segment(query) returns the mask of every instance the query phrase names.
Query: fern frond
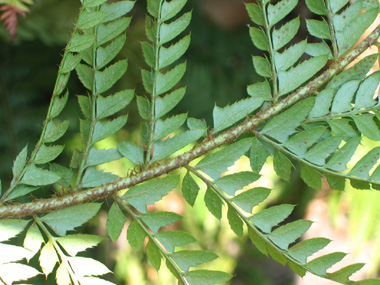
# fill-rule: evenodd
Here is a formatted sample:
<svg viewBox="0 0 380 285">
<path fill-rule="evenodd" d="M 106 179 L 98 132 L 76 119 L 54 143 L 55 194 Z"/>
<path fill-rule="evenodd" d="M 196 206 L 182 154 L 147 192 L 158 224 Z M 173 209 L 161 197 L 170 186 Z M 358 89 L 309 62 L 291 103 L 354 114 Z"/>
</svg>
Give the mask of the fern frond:
<svg viewBox="0 0 380 285">
<path fill-rule="evenodd" d="M 25 248 L 18 246 L 11 245 L 3 243 L 16 236 L 20 234 L 26 228 L 29 223 L 29 220 L 14 220 L 10 219 L 8 220 L 0 220 L 0 247 L 2 254 L 0 258 L 0 276 L 2 281 L 9 283 L 29 279 L 41 273 L 29 265 L 22 264 L 16 261 L 18 261 L 25 258 L 29 259 L 31 257 L 31 253 L 28 248 Z M 12 274 L 13 270 L 17 270 L 18 274 Z"/>
<path fill-rule="evenodd" d="M 8 31 L 10 36 L 10 42 L 14 42 L 17 33 L 17 29 L 18 19 L 17 20 L 18 15 L 21 15 L 25 17 L 25 11 L 22 10 L 12 5 L 7 4 L 2 6 L 1 5 L 0 11 L 2 11 L 2 16 L 1 14 L 0 20 L 2 20 Z"/>
<path fill-rule="evenodd" d="M 72 161 L 72 166 L 79 166 L 74 187 L 95 187 L 115 180 L 119 177 L 112 174 L 97 171 L 94 166 L 121 158 L 115 150 L 97 150 L 94 144 L 112 135 L 119 130 L 126 124 L 128 115 L 120 116 L 112 120 L 106 119 L 126 107 L 133 99 L 133 90 L 124 90 L 107 96 L 103 96 L 126 72 L 128 65 L 127 58 L 110 64 L 120 51 L 126 40 L 125 32 L 131 21 L 131 17 L 122 17 L 132 9 L 135 2 L 131 1 L 120 1 L 115 3 L 96 6 L 92 3 L 84 7 L 85 12 L 79 17 L 78 26 L 86 34 L 94 40 L 90 45 L 80 51 L 84 63 L 79 63 L 76 68 L 78 76 L 85 88 L 91 92 L 91 96 L 79 96 L 78 98 L 81 109 L 86 119 L 81 121 L 81 130 L 83 145 L 80 157 L 76 154 Z M 115 154 L 112 158 L 108 155 L 111 151 Z"/>
<path fill-rule="evenodd" d="M 321 188 L 321 173 L 327 174 L 328 180 L 333 188 L 343 189 L 345 177 L 350 179 L 352 184 L 360 189 L 370 187 L 369 183 L 376 185 L 380 182 L 378 177 L 379 169 L 371 171 L 378 161 L 377 148 L 372 149 L 369 153 L 364 156 L 347 172 L 347 166 L 356 152 L 361 140 L 361 135 L 376 141 L 380 140 L 380 130 L 377 124 L 377 111 L 373 115 L 372 111 L 377 109 L 379 104 L 375 93 L 378 88 L 379 76 L 378 71 L 366 77 L 367 73 L 377 58 L 377 55 L 370 55 L 340 75 L 334 77 L 323 91 L 315 98 L 305 99 L 270 121 L 257 133 L 259 137 L 301 162 L 302 167 L 301 175 L 310 187 Z M 277 171 L 280 176 L 288 180 L 292 165 L 281 160 L 277 165 L 285 167 L 287 175 Z M 276 168 L 276 162 L 281 155 L 272 151 Z M 343 175 L 342 171 L 346 171 Z"/>
<path fill-rule="evenodd" d="M 258 178 L 254 173 L 238 173 L 218 178 L 220 174 L 216 175 L 210 175 L 210 171 L 201 167 L 197 167 L 215 180 L 210 180 L 195 168 L 188 166 L 187 169 L 202 180 L 206 184 L 207 188 L 205 199 L 206 206 L 215 217 L 220 220 L 222 216 L 222 208 L 224 204 L 228 206 L 227 217 L 232 230 L 240 237 L 243 235 L 243 230 L 244 224 L 248 229 L 248 234 L 250 238 L 255 245 L 263 254 L 272 256 L 272 258 L 282 264 L 288 263 L 291 269 L 299 275 L 303 277 L 307 271 L 321 277 L 339 282 L 343 284 L 350 284 L 353 282 L 349 278 L 353 273 L 361 269 L 364 264 L 354 264 L 332 273 L 326 272 L 331 266 L 343 259 L 346 254 L 337 252 L 333 253 L 308 261 L 308 257 L 327 246 L 331 241 L 323 238 L 317 238 L 305 240 L 299 243 L 295 243 L 309 228 L 313 222 L 306 220 L 299 220 L 285 224 L 281 224 L 293 211 L 295 205 L 279 205 L 262 210 L 252 215 L 253 208 L 267 199 L 271 191 L 270 189 L 259 187 L 244 191 L 236 195 L 236 192 L 252 182 Z M 214 153 L 214 161 L 217 165 L 216 157 L 223 157 L 222 151 Z M 189 191 L 187 185 L 182 191 Z M 232 149 L 232 145 L 226 148 Z"/>
<path fill-rule="evenodd" d="M 63 145 L 50 145 L 63 136 L 68 127 L 68 121 L 61 122 L 57 118 L 60 114 L 65 106 L 69 95 L 68 91 L 64 92 L 67 83 L 71 72 L 77 66 L 81 59 L 80 55 L 76 54 L 81 47 L 88 44 L 90 38 L 79 35 L 79 31 L 77 28 L 68 44 L 59 68 L 51 102 L 50 103 L 46 119 L 44 123 L 41 135 L 28 160 L 27 146 L 22 150 L 14 162 L 13 171 L 13 178 L 9 188 L 2 197 L 1 201 L 8 201 L 24 195 L 36 190 L 42 186 L 48 185 L 56 182 L 61 179 L 60 175 L 50 170 L 43 169 L 35 165 L 37 164 L 42 165 L 52 161 L 62 152 Z M 38 183 L 34 182 L 30 184 L 28 180 L 23 182 L 23 178 L 26 173 L 30 176 L 42 177 Z M 46 180 L 42 179 L 46 176 L 50 178 Z"/>
<path fill-rule="evenodd" d="M 293 270 L 302 276 L 307 272 L 345 284 L 353 283 L 348 278 L 363 265 L 355 264 L 329 274 L 326 270 L 344 257 L 343 253 L 332 253 L 310 261 L 308 257 L 326 246 L 330 240 L 320 238 L 294 243 L 311 227 L 311 221 L 303 220 L 282 224 L 293 211 L 294 205 L 278 205 L 253 214 L 253 209 L 268 198 L 271 189 L 260 187 L 239 191 L 259 178 L 259 173 L 268 156 L 274 155 L 274 168 L 281 178 L 289 180 L 293 165 L 290 156 L 301 163 L 301 176 L 311 187 L 320 188 L 323 173 L 333 187 L 341 188 L 347 177 L 359 188 L 380 184 L 380 166 L 372 170 L 380 159 L 379 148 L 372 149 L 348 171 L 347 166 L 359 146 L 362 134 L 371 139 L 380 140 L 378 101 L 374 96 L 379 80 L 378 72 L 367 77 L 367 72 L 377 57 L 371 56 L 345 72 L 339 73 L 380 36 L 379 26 L 362 44 L 347 52 L 373 19 L 378 6 L 358 1 L 349 6 L 348 1 L 306 1 L 311 11 L 324 17 L 322 21 L 308 20 L 308 29 L 313 36 L 332 41 L 333 53 L 325 42 L 310 44 L 305 39 L 289 47 L 300 26 L 300 17 L 281 23 L 298 4 L 298 0 L 261 1 L 257 4 L 247 4 L 248 11 L 256 27 L 249 28 L 253 44 L 267 54 L 252 57 L 254 68 L 265 80 L 247 87 L 249 97 L 224 108 L 214 107 L 214 129 L 204 141 L 172 159 L 166 159 L 178 151 L 194 143 L 207 133 L 206 122 L 181 114 L 165 117 L 185 95 L 185 88 L 175 88 L 186 71 L 186 63 L 175 64 L 183 56 L 190 44 L 190 34 L 177 39 L 189 25 L 191 12 L 179 15 L 187 0 L 148 0 L 146 27 L 147 42 L 141 44 L 148 70 L 142 70 L 142 81 L 149 99 L 137 95 L 137 107 L 143 122 L 141 129 L 141 146 L 127 141 L 119 143 L 117 149 L 101 150 L 95 144 L 111 136 L 126 124 L 128 117 L 115 115 L 129 104 L 133 97 L 133 90 L 112 91 L 114 86 L 127 71 L 128 59 L 115 60 L 126 40 L 125 32 L 132 19 L 124 16 L 134 7 L 134 1 L 120 1 L 109 4 L 104 0 L 86 0 L 83 5 L 74 33 L 67 47 L 60 67 L 52 101 L 40 140 L 28 160 L 27 148 L 23 149 L 14 162 L 12 187 L 3 195 L 1 202 L 9 202 L 0 206 L 0 217 L 20 217 L 33 214 L 33 223 L 28 230 L 23 248 L 15 248 L 17 256 L 5 255 L 5 263 L 0 262 L 0 277 L 9 281 L 4 269 L 23 258 L 29 259 L 40 251 L 40 264 L 44 274 L 49 275 L 60 262 L 56 275 L 58 283 L 82 283 L 103 282 L 92 276 L 108 273 L 108 269 L 97 261 L 78 257 L 77 253 L 101 242 L 99 237 L 66 234 L 91 219 L 98 211 L 101 205 L 89 202 L 113 196 L 115 202 L 108 212 L 107 231 L 113 241 L 117 240 L 129 215 L 132 219 L 127 232 L 128 243 L 137 250 L 142 249 L 147 238 L 146 253 L 153 266 L 158 270 L 163 258 L 172 272 L 182 284 L 214 284 L 228 281 L 230 276 L 224 272 L 189 269 L 217 258 L 213 252 L 176 248 L 196 241 L 190 234 L 179 231 L 164 231 L 160 229 L 179 220 L 181 216 L 168 212 L 148 212 L 146 207 L 159 201 L 179 184 L 179 175 L 165 175 L 183 166 L 188 170 L 183 180 L 183 197 L 193 206 L 199 190 L 193 176 L 199 177 L 207 187 L 204 204 L 218 220 L 223 216 L 223 205 L 227 207 L 227 217 L 233 231 L 241 238 L 247 226 L 249 236 L 260 251 L 283 264 L 288 263 Z M 63 147 L 54 143 L 66 133 L 68 123 L 58 119 L 69 95 L 63 92 L 70 74 L 74 68 L 87 93 L 77 97 L 84 118 L 80 120 L 82 147 L 75 151 L 70 166 L 76 170 L 75 176 L 71 169 L 52 164 L 48 170 L 43 166 L 54 160 L 62 151 Z M 9 200 L 23 196 L 39 188 L 57 182 L 70 189 L 86 191 L 60 191 L 65 195 L 23 204 L 10 204 Z M 123 156 L 138 166 L 128 177 L 121 179 L 110 173 L 98 171 L 98 165 L 118 159 Z M 6 240 L 25 230 L 29 221 L 0 220 L 0 234 L 4 231 Z M 252 170 L 220 177 L 228 168 L 245 153 L 250 153 Z M 348 39 L 346 27 L 350 25 L 347 18 L 358 26 L 352 38 Z M 328 59 L 335 59 L 335 63 L 315 79 L 310 80 L 324 68 Z M 305 53 L 313 57 L 304 61 L 300 60 Z M 205 155 L 195 166 L 193 160 Z M 356 12 L 363 6 L 368 12 Z M 89 268 L 83 268 L 82 263 L 90 263 Z M 43 217 L 35 214 L 51 212 Z M 230 127 L 246 117 L 244 122 Z M 246 133 L 254 133 L 256 137 L 249 137 Z M 186 131 L 179 130 L 186 123 Z M 9 251 L 8 245 L 0 244 Z"/>
<path fill-rule="evenodd" d="M 179 0 L 171 2 L 163 0 L 159 1 L 148 1 L 148 10 L 149 14 L 146 20 L 146 34 L 149 42 L 143 42 L 141 46 L 146 63 L 150 67 L 150 71 L 142 69 L 142 75 L 143 83 L 146 91 L 151 97 L 149 101 L 143 97 L 137 97 L 138 108 L 140 115 L 145 122 L 141 125 L 142 140 L 142 144 L 146 146 L 145 164 L 149 165 L 153 162 L 162 160 L 187 145 L 195 141 L 204 135 L 206 131 L 206 125 L 199 120 L 196 124 L 194 119 L 188 119 L 187 125 L 188 130 L 165 140 L 163 138 L 181 127 L 186 121 L 186 113 L 166 119 L 161 118 L 176 106 L 183 97 L 185 93 L 185 88 L 181 88 L 172 90 L 178 83 L 184 75 L 186 68 L 186 62 L 169 67 L 184 55 L 190 44 L 190 35 L 187 35 L 172 43 L 189 25 L 191 17 L 191 12 L 186 13 L 173 20 L 186 4 L 186 0 Z"/>
<path fill-rule="evenodd" d="M 0 277 L 3 281 L 11 283 L 15 281 L 24 280 L 28 279 L 40 273 L 32 267 L 14 262 L 26 258 L 28 261 L 40 251 L 39 262 L 43 273 L 47 276 L 52 272 L 56 264 L 60 264 L 56 273 L 56 279 L 58 284 L 65 284 L 69 283 L 78 284 L 90 280 L 92 275 L 100 275 L 110 272 L 107 268 L 99 262 L 90 258 L 76 257 L 77 253 L 83 251 L 100 243 L 104 239 L 98 236 L 77 234 L 71 235 L 65 235 L 70 231 L 86 222 L 96 214 L 100 208 L 100 204 L 90 204 L 81 205 L 51 213 L 41 218 L 35 216 L 32 225 L 29 221 L 23 220 L 4 220 L 0 222 L 0 240 L 5 241 L 17 235 L 27 229 L 24 241 L 23 247 L 18 247 L 0 243 L 4 258 L 0 260 Z M 15 275 L 5 270 L 20 270 L 19 274 Z M 45 226 L 47 225 L 59 236 L 56 236 Z M 13 256 L 12 260 L 4 259 L 8 256 Z M 92 268 L 87 268 L 90 263 Z M 86 264 L 87 269 L 82 265 Z M 44 236 L 48 238 L 46 242 Z"/>
<path fill-rule="evenodd" d="M 380 34 L 380 28 L 376 28 L 368 37 L 368 38 L 343 57 L 341 61 L 327 70 L 305 86 L 299 89 L 284 100 L 282 100 L 235 127 L 215 137 L 211 137 L 189 151 L 152 169 L 147 169 L 139 173 L 110 184 L 102 186 L 83 192 L 78 192 L 58 198 L 52 198 L 23 204 L 22 210 L 18 205 L 5 205 L 0 207 L 0 217 L 21 217 L 38 213 L 48 212 L 61 207 L 75 205 L 99 199 L 113 195 L 115 191 L 127 188 L 142 182 L 150 178 L 159 176 L 186 165 L 194 159 L 203 155 L 222 145 L 236 140 L 236 138 L 258 126 L 267 120 L 309 95 L 316 91 L 317 87 L 325 84 L 349 63 L 368 48 L 368 46 L 376 41 Z"/>
<path fill-rule="evenodd" d="M 343 57 L 341 61 L 331 67 L 322 74 L 306 85 L 295 92 L 284 100 L 282 100 L 235 127 L 223 133 L 218 136 L 209 138 L 191 150 L 152 169 L 147 169 L 135 175 L 122 179 L 117 182 L 102 186 L 83 192 L 78 192 L 58 198 L 52 198 L 23 204 L 22 210 L 18 205 L 5 205 L 0 207 L 0 217 L 21 217 L 43 212 L 48 212 L 61 207 L 75 205 L 99 199 L 110 196 L 116 191 L 138 184 L 150 178 L 159 176 L 186 165 L 196 158 L 226 143 L 234 141 L 238 137 L 258 126 L 273 116 L 278 114 L 285 109 L 316 91 L 317 87 L 327 83 L 334 76 L 378 39 L 380 33 L 380 29 L 378 26 L 364 41 Z"/>
<path fill-rule="evenodd" d="M 116 203 L 128 213 L 133 219 L 128 228 L 127 238 L 131 246 L 138 251 L 142 249 L 146 238 L 149 238 L 146 247 L 147 256 L 155 269 L 159 271 L 161 264 L 161 259 L 164 258 L 168 267 L 175 277 L 179 280 L 180 284 L 217 284 L 228 281 L 231 277 L 229 274 L 219 271 L 201 270 L 194 270 L 190 271 L 190 268 L 214 260 L 218 256 L 211 251 L 201 250 L 174 250 L 179 246 L 184 246 L 196 241 L 194 237 L 186 232 L 178 231 L 159 231 L 161 228 L 174 223 L 182 219 L 180 215 L 169 212 L 158 212 L 146 213 L 146 206 L 160 199 L 175 187 L 178 183 L 178 177 L 174 176 L 169 176 L 161 179 L 155 179 L 130 189 L 126 194 L 119 198 L 116 198 Z M 119 223 L 119 221 L 108 219 L 107 227 L 114 228 L 117 223 L 119 229 L 116 233 L 120 234 L 121 228 L 124 223 Z M 123 215 L 119 206 L 115 206 L 119 215 Z M 137 214 L 131 207 L 132 206 L 142 214 Z"/>
<path fill-rule="evenodd" d="M 365 31 L 374 21 L 379 11 L 379 3 L 376 1 L 371 1 L 369 2 L 360 0 L 350 4 L 346 1 L 325 1 L 321 0 L 313 1 L 307 0 L 306 3 L 311 12 L 321 16 L 322 20 L 306 20 L 307 24 L 307 28 L 311 35 L 321 39 L 331 41 L 333 48 L 333 55 L 335 60 L 345 53 L 358 41 L 360 37 Z M 361 13 L 363 10 L 367 10 L 365 13 Z"/>
<path fill-rule="evenodd" d="M 72 208 L 66 208 L 56 212 L 50 213 L 40 218 L 34 217 L 34 222 L 29 229 L 24 242 L 26 248 L 32 247 L 32 253 L 29 258 L 38 252 L 43 242 L 45 243 L 40 252 L 39 262 L 43 272 L 47 276 L 52 272 L 56 264 L 60 264 L 56 272 L 56 279 L 58 284 L 66 284 L 71 282 L 74 284 L 83 284 L 91 281 L 94 275 L 102 275 L 110 272 L 108 268 L 100 262 L 90 258 L 76 256 L 78 252 L 82 252 L 88 248 L 98 245 L 104 238 L 92 235 L 80 235 L 82 234 L 66 235 L 67 231 L 71 231 L 76 227 L 82 225 L 95 215 L 99 211 L 101 204 L 89 203 L 83 205 L 79 205 Z M 58 236 L 57 238 L 46 226 L 47 224 Z M 47 238 L 47 243 L 42 236 L 41 230 Z"/>
<path fill-rule="evenodd" d="M 283 49 L 296 35 L 300 26 L 300 19 L 297 17 L 287 22 L 277 29 L 276 25 L 288 15 L 298 4 L 298 0 L 287 1 L 283 0 L 274 5 L 267 1 L 262 1 L 257 4 L 252 3 L 246 4 L 247 10 L 253 22 L 260 28 L 250 27 L 250 33 L 253 44 L 258 48 L 269 53 L 269 57 L 265 56 L 253 56 L 253 64 L 257 73 L 263 77 L 266 78 L 264 82 L 252 84 L 248 88 L 248 92 L 252 95 L 259 91 L 263 92 L 263 88 L 265 85 L 265 95 L 273 94 L 272 97 L 275 102 L 281 97 L 296 89 L 311 78 L 324 67 L 327 62 L 328 55 L 318 52 L 313 54 L 314 57 L 299 64 L 294 67 L 304 53 L 307 52 L 307 45 L 306 40 L 297 43 L 285 50 Z M 267 78 L 272 81 L 272 93 L 267 85 Z"/>
</svg>

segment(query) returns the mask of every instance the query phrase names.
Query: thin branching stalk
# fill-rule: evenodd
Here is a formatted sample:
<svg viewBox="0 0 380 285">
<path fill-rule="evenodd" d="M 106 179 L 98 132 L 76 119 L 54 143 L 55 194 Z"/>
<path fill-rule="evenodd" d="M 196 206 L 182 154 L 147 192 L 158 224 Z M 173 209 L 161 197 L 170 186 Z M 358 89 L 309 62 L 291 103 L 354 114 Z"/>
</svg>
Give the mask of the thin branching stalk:
<svg viewBox="0 0 380 285">
<path fill-rule="evenodd" d="M 53 108 L 56 102 L 62 94 L 64 92 L 64 88 L 70 76 L 70 72 L 63 72 L 63 62 L 64 64 L 69 53 L 70 52 L 66 49 L 61 60 L 61 64 L 59 68 L 57 77 L 53 91 L 52 98 L 49 105 L 45 121 L 44 121 L 40 137 L 33 150 L 28 161 L 24 167 L 22 171 L 18 177 L 14 177 L 14 181 L 12 181 L 11 185 L 7 191 L 5 192 L 0 200 L 0 204 L 4 202 L 8 195 L 19 183 L 25 173 L 27 166 L 33 163 L 35 159 L 38 152 L 43 144 L 43 142 L 47 129 L 47 127 L 50 121 L 53 120 L 52 116 Z M 73 38 L 71 38 L 67 46 L 69 46 Z M 73 30 L 73 34 L 75 33 L 77 29 Z"/>
<path fill-rule="evenodd" d="M 77 176 L 75 186 L 79 185 L 82 179 L 84 173 L 88 158 L 89 153 L 92 143 L 97 116 L 96 111 L 96 107 L 98 95 L 99 95 L 97 91 L 96 86 L 95 74 L 97 70 L 96 59 L 97 41 L 96 39 L 92 48 L 92 66 L 93 70 L 92 77 L 93 75 L 92 83 L 91 106 L 91 116 L 90 129 L 84 150 L 83 151 L 81 162 L 79 167 Z M 94 26 L 94 32 L 95 38 L 97 34 L 98 26 Z M 96 8 L 99 10 L 99 7 Z"/>
<path fill-rule="evenodd" d="M 156 22 L 155 41 L 153 47 L 154 47 L 155 61 L 153 72 L 153 88 L 151 98 L 151 107 L 149 127 L 150 128 L 149 133 L 149 139 L 147 149 L 146 158 L 146 162 L 149 166 L 153 155 L 154 147 L 155 135 L 155 131 L 157 119 L 155 109 L 156 111 L 157 89 L 157 75 L 159 71 L 160 46 L 160 27 L 162 23 L 160 18 L 162 6 L 162 1 L 160 1 L 158 9 L 158 13 L 157 18 L 153 20 Z"/>
<path fill-rule="evenodd" d="M 79 285 L 78 280 L 68 261 L 66 256 L 56 241 L 56 238 L 54 237 L 40 220 L 37 216 L 33 215 L 35 216 L 33 217 L 35 221 L 45 234 L 53 245 L 61 260 L 61 262 L 65 263 L 67 269 L 69 273 L 74 284 L 75 285 Z"/>
<path fill-rule="evenodd" d="M 162 256 L 169 262 L 172 267 L 176 269 L 180 277 L 182 282 L 184 282 L 184 284 L 188 284 L 188 283 L 184 276 L 183 277 L 184 273 L 173 260 L 169 255 L 169 252 L 165 251 L 163 247 L 160 244 L 154 237 L 147 227 L 146 227 L 137 214 L 134 213 L 130 206 L 127 205 L 126 202 L 119 197 L 117 197 L 116 200 L 119 206 L 123 208 L 129 215 L 133 217 L 133 218 L 139 225 L 143 230 L 145 232 L 146 236 L 148 236 L 150 241 L 152 241 L 159 250 Z"/>
<path fill-rule="evenodd" d="M 330 3 L 330 0 L 326 0 L 326 6 L 328 13 L 328 22 L 330 30 L 331 35 L 331 39 L 333 50 L 333 56 L 335 60 L 338 60 L 339 54 L 336 38 L 334 25 L 333 24 L 333 14 Z"/>
<path fill-rule="evenodd" d="M 263 14 L 265 22 L 265 28 L 266 34 L 269 44 L 269 50 L 268 50 L 270 58 L 271 65 L 272 71 L 272 80 L 273 92 L 274 96 L 273 98 L 274 102 L 277 102 L 278 98 L 278 77 L 275 65 L 274 52 L 273 44 L 271 35 L 271 31 L 273 27 L 269 25 L 269 23 L 266 11 L 267 9 L 268 3 L 264 4 L 261 4 L 264 12 Z"/>
</svg>

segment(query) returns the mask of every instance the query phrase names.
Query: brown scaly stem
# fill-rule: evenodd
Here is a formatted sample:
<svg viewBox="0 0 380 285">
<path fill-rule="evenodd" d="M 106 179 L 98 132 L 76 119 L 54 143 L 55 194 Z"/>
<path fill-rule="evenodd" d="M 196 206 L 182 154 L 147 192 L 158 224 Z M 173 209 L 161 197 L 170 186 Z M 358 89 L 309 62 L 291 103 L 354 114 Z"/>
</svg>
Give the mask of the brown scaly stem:
<svg viewBox="0 0 380 285">
<path fill-rule="evenodd" d="M 380 25 L 365 40 L 353 49 L 345 56 L 341 57 L 341 60 L 333 65 L 319 76 L 284 99 L 272 105 L 265 110 L 259 113 L 247 120 L 217 136 L 212 140 L 206 141 L 200 144 L 189 151 L 173 159 L 168 160 L 156 167 L 142 171 L 129 177 L 120 179 L 115 182 L 91 189 L 81 191 L 65 196 L 39 200 L 33 202 L 21 204 L 16 204 L 0 206 L 0 218 L 18 218 L 39 213 L 45 213 L 71 206 L 87 202 L 103 199 L 112 195 L 119 190 L 125 189 L 145 181 L 151 178 L 160 176 L 178 168 L 185 166 L 195 159 L 207 153 L 224 144 L 234 141 L 243 134 L 249 131 L 300 100 L 312 94 L 321 86 L 328 82 L 331 78 L 339 72 L 362 53 L 370 46 L 375 43 L 380 36 Z"/>
</svg>

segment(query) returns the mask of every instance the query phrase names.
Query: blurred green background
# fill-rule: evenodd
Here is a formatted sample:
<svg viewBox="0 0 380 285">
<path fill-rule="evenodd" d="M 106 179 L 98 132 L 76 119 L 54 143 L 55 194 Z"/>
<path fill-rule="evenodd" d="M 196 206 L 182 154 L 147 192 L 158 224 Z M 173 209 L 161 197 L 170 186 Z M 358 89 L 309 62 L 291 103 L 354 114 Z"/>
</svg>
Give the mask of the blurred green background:
<svg viewBox="0 0 380 285">
<path fill-rule="evenodd" d="M 26 18 L 20 18 L 16 42 L 11 44 L 4 26 L 0 31 L 0 176 L 5 187 L 11 179 L 11 165 L 18 152 L 27 144 L 32 148 L 38 139 L 46 113 L 62 54 L 78 14 L 79 1 L 69 0 L 36 0 Z M 188 67 L 184 82 L 187 86 L 186 96 L 173 113 L 186 112 L 193 117 L 206 119 L 208 125 L 212 126 L 212 110 L 215 104 L 223 106 L 246 96 L 246 86 L 258 80 L 251 63 L 251 55 L 258 53 L 250 41 L 247 25 L 249 21 L 240 0 L 190 0 L 185 10 L 194 10 L 191 26 L 192 43 L 186 55 Z M 275 188 L 269 201 L 271 205 L 282 203 L 299 204 L 291 219 L 307 217 L 317 222 L 325 228 L 331 228 L 331 232 L 316 232 L 337 241 L 342 238 L 350 245 L 346 251 L 353 252 L 353 256 L 361 256 L 368 251 L 366 262 L 373 264 L 366 269 L 372 277 L 378 274 L 380 234 L 380 197 L 378 192 L 347 191 L 339 192 L 327 188 L 320 191 L 309 189 L 300 179 L 298 169 L 294 171 L 291 183 L 283 182 L 274 174 L 268 160 L 268 165 L 264 167 L 261 185 Z M 207 267 L 228 271 L 235 276 L 231 284 L 258 284 L 262 285 L 303 284 L 325 284 L 320 281 L 301 281 L 287 268 L 260 254 L 246 236 L 242 241 L 233 235 L 225 218 L 220 224 L 205 208 L 202 197 L 198 197 L 195 207 L 191 208 L 183 201 L 179 189 L 154 207 L 180 213 L 186 218 L 174 227 L 193 233 L 202 248 L 212 250 L 219 254 L 220 258 Z M 124 233 L 115 244 L 104 242 L 97 248 L 85 253 L 104 262 L 116 274 L 107 276 L 110 280 L 118 284 L 177 284 L 168 270 L 162 270 L 157 274 L 143 253 L 138 253 L 129 247 Z M 132 24 L 127 33 L 127 44 L 120 56 L 129 58 L 129 70 L 116 88 L 135 88 L 138 95 L 145 95 L 141 84 L 140 68 L 145 66 L 139 43 L 144 40 L 145 2 L 137 1 Z M 71 95 L 63 116 L 70 120 L 69 131 L 62 140 L 66 147 L 58 162 L 67 165 L 79 139 L 78 133 L 80 112 L 76 99 L 84 90 L 73 72 L 68 87 Z M 126 110 L 130 115 L 126 128 L 113 137 L 99 143 L 98 147 L 105 148 L 115 147 L 118 140 L 130 139 L 138 141 L 140 123 L 135 102 Z M 85 228 L 86 232 L 106 236 L 105 224 L 107 203 L 103 212 Z M 131 165 L 128 161 L 123 160 L 102 166 L 107 170 L 124 176 Z M 36 284 L 55 284 L 54 276 L 50 275 L 46 281 L 42 276 L 34 280 Z M 239 169 L 247 169 L 248 163 L 243 160 L 235 166 Z M 318 202 L 322 203 L 315 210 L 312 206 Z M 298 12 L 305 12 L 300 5 Z M 31 262 L 37 264 L 37 256 Z M 318 212 L 321 207 L 327 211 Z"/>
</svg>

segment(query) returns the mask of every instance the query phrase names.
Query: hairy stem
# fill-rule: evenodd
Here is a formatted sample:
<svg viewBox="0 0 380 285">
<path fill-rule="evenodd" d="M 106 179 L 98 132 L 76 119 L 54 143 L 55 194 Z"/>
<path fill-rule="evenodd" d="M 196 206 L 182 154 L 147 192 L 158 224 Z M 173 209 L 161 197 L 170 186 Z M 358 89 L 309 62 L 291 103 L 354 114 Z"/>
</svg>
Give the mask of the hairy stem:
<svg viewBox="0 0 380 285">
<path fill-rule="evenodd" d="M 99 187 L 69 194 L 65 196 L 39 200 L 29 203 L 8 205 L 0 206 L 0 218 L 11 218 L 28 216 L 37 213 L 44 213 L 53 211 L 58 209 L 105 198 L 110 196 L 119 190 L 125 189 L 154 177 L 157 177 L 178 168 L 185 166 L 193 160 L 207 153 L 224 144 L 234 141 L 243 134 L 250 131 L 273 116 L 276 115 L 300 100 L 310 95 L 327 82 L 334 76 L 375 42 L 380 35 L 380 25 L 365 40 L 351 51 L 338 62 L 333 65 L 322 74 L 284 99 L 278 102 L 238 125 L 226 131 L 213 139 L 204 141 L 189 151 L 172 159 L 166 161 L 157 166 L 154 166 L 139 173 Z"/>
</svg>

